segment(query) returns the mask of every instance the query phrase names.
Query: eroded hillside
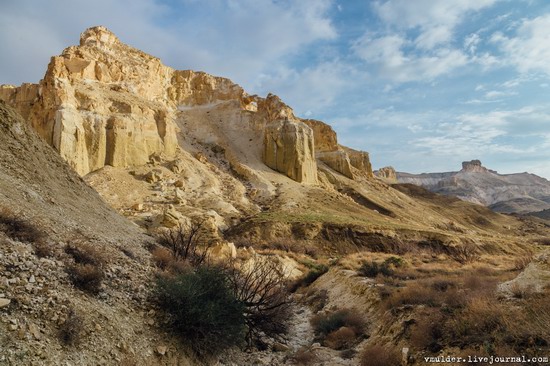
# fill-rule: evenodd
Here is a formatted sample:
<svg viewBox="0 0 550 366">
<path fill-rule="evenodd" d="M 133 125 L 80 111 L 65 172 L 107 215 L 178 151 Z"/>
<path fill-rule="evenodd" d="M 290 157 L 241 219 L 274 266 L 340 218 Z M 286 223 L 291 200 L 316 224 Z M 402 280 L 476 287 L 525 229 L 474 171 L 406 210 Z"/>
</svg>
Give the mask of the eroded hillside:
<svg viewBox="0 0 550 366">
<path fill-rule="evenodd" d="M 379 342 L 400 350 L 411 347 L 405 361 L 418 362 L 412 355 L 436 354 L 442 350 L 482 347 L 487 338 L 455 342 L 453 316 L 466 319 L 485 290 L 484 305 L 496 299 L 496 285 L 508 280 L 508 298 L 513 278 L 526 267 L 542 278 L 548 262 L 543 255 L 528 267 L 534 253 L 542 249 L 549 232 L 546 223 L 499 214 L 480 205 L 436 194 L 411 184 L 390 184 L 395 177 L 393 169 L 383 170 L 382 179 L 373 175 L 368 153 L 341 146 L 334 130 L 325 122 L 299 118 L 277 95 L 251 96 L 230 80 L 201 72 L 172 70 L 158 59 L 126 45 L 104 27 L 93 27 L 82 33 L 79 46 L 71 46 L 52 59 L 44 78 L 37 84 L 0 87 L 0 98 L 19 111 L 27 123 L 2 104 L 0 204 L 8 214 L 25 220 L 47 235 L 36 242 L 7 234 L 0 238 L 5 254 L 2 258 L 4 299 L 10 299 L 3 313 L 10 361 L 63 360 L 78 364 L 192 364 L 188 350 L 159 323 L 158 310 L 150 298 L 155 273 L 189 270 L 189 265 L 171 257 L 168 249 L 155 247 L 144 233 L 156 234 L 201 222 L 207 245 L 249 265 L 262 257 L 275 258 L 293 282 L 293 312 L 289 335 L 280 343 L 265 339 L 263 351 L 227 354 L 211 362 L 221 365 L 302 363 L 299 359 L 335 365 L 352 365 L 361 362 L 357 350 L 376 350 Z M 96 264 L 106 278 L 92 297 L 81 292 L 74 280 L 74 267 L 85 266 L 77 249 L 81 247 L 106 253 Z M 74 314 L 82 314 L 86 342 L 74 348 L 59 342 L 57 333 Z M 430 328 L 429 315 L 446 325 L 440 338 L 427 345 L 412 335 Z M 329 330 L 318 327 L 327 319 L 344 315 L 349 323 Z M 498 338 L 499 344 L 521 346 L 523 334 L 511 342 Z M 471 274 L 488 278 L 487 287 L 475 282 Z M 505 304 L 498 311 L 514 309 L 514 303 Z M 12 333 L 25 342 L 15 343 Z M 501 317 L 499 327 L 510 319 Z"/>
</svg>

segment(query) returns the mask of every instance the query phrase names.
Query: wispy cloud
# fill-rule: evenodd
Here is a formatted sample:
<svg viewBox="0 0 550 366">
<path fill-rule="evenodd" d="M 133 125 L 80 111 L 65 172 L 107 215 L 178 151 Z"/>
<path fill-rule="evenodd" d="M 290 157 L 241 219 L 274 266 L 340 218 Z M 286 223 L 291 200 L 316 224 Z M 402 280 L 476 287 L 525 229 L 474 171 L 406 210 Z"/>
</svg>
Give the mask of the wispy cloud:
<svg viewBox="0 0 550 366">
<path fill-rule="evenodd" d="M 550 58 L 550 47 L 548 47 L 550 40 L 550 14 L 546 14 L 532 19 L 525 19 L 521 23 L 513 36 L 507 36 L 501 32 L 495 33 L 492 37 L 492 41 L 500 46 L 509 63 L 517 67 L 519 71 L 523 73 L 530 72 L 543 72 L 550 75 L 550 64 L 548 61 Z"/>
</svg>

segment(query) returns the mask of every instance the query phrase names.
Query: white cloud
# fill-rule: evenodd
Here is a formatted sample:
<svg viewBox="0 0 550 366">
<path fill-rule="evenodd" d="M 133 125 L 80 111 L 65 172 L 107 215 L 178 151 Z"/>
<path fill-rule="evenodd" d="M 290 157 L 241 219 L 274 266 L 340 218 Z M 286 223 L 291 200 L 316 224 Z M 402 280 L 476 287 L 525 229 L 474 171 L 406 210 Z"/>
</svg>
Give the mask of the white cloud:
<svg viewBox="0 0 550 366">
<path fill-rule="evenodd" d="M 444 75 L 457 68 L 464 65 L 468 62 L 468 58 L 461 51 L 447 48 L 440 48 L 426 54 L 405 53 L 404 49 L 408 44 L 406 39 L 397 35 L 393 35 L 376 38 L 372 38 L 367 34 L 353 45 L 353 49 L 357 55 L 366 62 L 373 65 L 378 68 L 380 75 L 391 80 L 398 82 L 419 81 L 430 81 L 439 76 Z"/>
<path fill-rule="evenodd" d="M 471 55 L 475 54 L 478 46 L 481 40 L 481 38 L 478 34 L 474 33 L 466 37 L 464 41 L 464 47 Z"/>
<path fill-rule="evenodd" d="M 257 75 L 269 73 L 275 64 L 284 65 L 286 58 L 317 41 L 334 39 L 337 34 L 329 16 L 332 0 L 305 0 L 297 2 L 288 0 L 209 0 L 199 1 L 187 0 L 168 3 L 151 0 L 95 0 L 93 6 L 83 0 L 46 2 L 26 0 L 4 3 L 0 15 L 0 54 L 13 56 L 0 58 L 0 83 L 18 83 L 23 79 L 36 82 L 42 77 L 50 57 L 60 53 L 62 48 L 77 43 L 79 34 L 88 27 L 101 24 L 106 26 L 116 33 L 122 41 L 161 58 L 167 64 L 176 68 L 190 68 L 228 77 L 249 89 L 256 84 Z"/>
<path fill-rule="evenodd" d="M 548 47 L 550 40 L 550 13 L 533 19 L 523 20 L 516 31 L 515 36 L 509 37 L 499 32 L 493 34 L 491 40 L 499 45 L 501 49 L 507 57 L 507 62 L 515 66 L 521 73 L 532 72 L 543 72 L 550 75 L 550 64 L 548 61 L 550 58 L 550 47 Z"/>
<path fill-rule="evenodd" d="M 374 8 L 378 14 L 384 21 L 393 26 L 404 29 L 408 29 L 419 28 L 420 34 L 416 39 L 417 46 L 424 49 L 430 49 L 450 41 L 452 37 L 454 29 L 463 19 L 465 15 L 471 12 L 477 11 L 490 6 L 497 2 L 497 0 L 417 0 L 413 1 L 407 0 L 390 0 L 382 3 L 380 2 L 375 3 Z"/>
</svg>

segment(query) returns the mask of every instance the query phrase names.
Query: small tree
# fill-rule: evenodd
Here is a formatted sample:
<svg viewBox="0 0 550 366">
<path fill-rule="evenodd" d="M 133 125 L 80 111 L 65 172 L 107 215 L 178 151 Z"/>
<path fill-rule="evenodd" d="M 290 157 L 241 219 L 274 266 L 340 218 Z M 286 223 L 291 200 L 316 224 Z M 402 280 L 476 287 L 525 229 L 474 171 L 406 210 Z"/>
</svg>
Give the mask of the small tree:
<svg viewBox="0 0 550 366">
<path fill-rule="evenodd" d="M 176 228 L 165 231 L 158 237 L 158 243 L 172 251 L 172 255 L 176 261 L 183 260 L 188 260 L 192 265 L 197 266 L 201 265 L 207 260 L 210 244 L 206 244 L 202 242 L 202 235 L 203 221 L 199 221 L 187 226 L 180 223 Z"/>
<path fill-rule="evenodd" d="M 221 269 L 213 267 L 198 267 L 195 272 L 180 275 L 176 277 L 166 278 L 159 278 L 157 285 L 157 297 L 162 308 L 172 316 L 172 323 L 175 331 L 183 336 L 197 353 L 203 355 L 215 355 L 232 346 L 241 344 L 244 340 L 245 332 L 244 305 L 236 299 L 228 282 L 226 273 Z"/>
<path fill-rule="evenodd" d="M 239 267 L 233 264 L 228 267 L 227 271 L 231 287 L 235 296 L 244 306 L 245 323 L 248 329 L 246 338 L 249 345 L 254 341 L 259 341 L 260 332 L 273 337 L 279 336 L 287 332 L 287 321 L 290 314 L 289 308 L 290 302 L 286 278 L 281 264 L 272 260 L 257 258 L 247 265 Z"/>
</svg>

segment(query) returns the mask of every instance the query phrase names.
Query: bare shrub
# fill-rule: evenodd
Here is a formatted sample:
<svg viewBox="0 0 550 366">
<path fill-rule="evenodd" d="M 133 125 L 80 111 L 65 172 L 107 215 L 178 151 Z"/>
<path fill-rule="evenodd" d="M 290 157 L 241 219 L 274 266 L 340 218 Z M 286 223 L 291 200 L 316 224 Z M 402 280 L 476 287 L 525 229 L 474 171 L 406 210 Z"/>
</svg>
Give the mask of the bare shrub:
<svg viewBox="0 0 550 366">
<path fill-rule="evenodd" d="M 101 290 L 102 283 L 104 278 L 104 272 L 102 268 L 98 266 L 91 264 L 85 264 L 78 263 L 68 266 L 66 269 L 70 279 L 74 286 L 82 290 L 94 295 L 98 294 Z"/>
<path fill-rule="evenodd" d="M 173 260 L 173 256 L 171 252 L 166 248 L 157 246 L 151 252 L 152 258 L 155 265 L 161 269 L 166 269 L 170 266 L 169 265 Z"/>
<path fill-rule="evenodd" d="M 427 350 L 431 352 L 437 352 L 442 348 L 440 344 L 444 335 L 444 318 L 439 311 L 427 311 L 417 319 L 416 323 L 413 325 L 410 336 L 410 343 L 416 350 Z"/>
<path fill-rule="evenodd" d="M 393 272 L 388 263 L 384 262 L 380 264 L 380 263 L 373 261 L 369 262 L 364 262 L 358 270 L 358 273 L 362 276 L 372 278 L 376 277 L 380 274 L 384 276 L 392 276 Z"/>
<path fill-rule="evenodd" d="M 328 347 L 336 350 L 340 350 L 350 348 L 355 343 L 357 336 L 355 332 L 352 328 L 346 327 L 345 326 L 328 334 L 324 340 L 323 344 Z"/>
<path fill-rule="evenodd" d="M 331 333 L 338 330 L 343 327 L 346 327 L 352 330 L 356 336 L 360 336 L 364 335 L 366 328 L 366 322 L 356 309 L 342 309 L 333 312 L 315 315 L 310 321 L 319 339 L 324 340 Z"/>
<path fill-rule="evenodd" d="M 81 241 L 74 241 L 65 247 L 65 252 L 71 256 L 75 263 L 67 266 L 66 270 L 72 283 L 76 287 L 93 295 L 98 294 L 101 290 L 102 283 L 105 277 L 104 268 L 106 261 L 104 254 L 96 247 Z"/>
<path fill-rule="evenodd" d="M 13 211 L 5 207 L 0 208 L 0 231 L 4 232 L 9 238 L 23 242 L 32 243 L 44 240 L 47 235 L 26 219 L 22 218 L 20 214 L 17 214 Z"/>
<path fill-rule="evenodd" d="M 104 253 L 98 247 L 85 242 L 80 239 L 70 241 L 65 248 L 65 252 L 71 256 L 76 263 L 83 264 L 88 264 L 98 266 L 103 266 L 106 262 L 106 258 Z"/>
<path fill-rule="evenodd" d="M 180 223 L 176 228 L 164 231 L 157 239 L 159 244 L 167 248 L 171 251 L 173 258 L 177 261 L 188 261 L 194 266 L 198 266 L 206 262 L 208 257 L 208 252 L 211 245 L 202 241 L 203 221 L 193 223 L 189 226 Z"/>
<path fill-rule="evenodd" d="M 438 291 L 423 283 L 416 282 L 406 285 L 408 286 L 392 293 L 385 300 L 385 305 L 387 309 L 393 309 L 405 305 L 425 305 L 433 307 L 439 305 L 441 301 L 441 295 Z"/>
<path fill-rule="evenodd" d="M 290 301 L 286 278 L 281 263 L 272 260 L 258 258 L 251 261 L 248 265 L 239 267 L 231 264 L 227 270 L 230 286 L 237 300 L 241 302 L 245 308 L 244 312 L 245 320 L 248 330 L 246 338 L 249 344 L 259 341 L 261 333 L 271 337 L 276 337 L 287 332 L 287 321 L 290 315 Z"/>
<path fill-rule="evenodd" d="M 292 357 L 293 361 L 298 365 L 307 366 L 314 364 L 317 360 L 318 359 L 314 352 L 311 349 L 304 347 L 298 350 Z"/>
<path fill-rule="evenodd" d="M 464 345 L 475 344 L 483 344 L 487 342 L 494 343 L 495 334 L 506 334 L 507 328 L 506 312 L 503 306 L 495 302 L 495 299 L 477 297 L 470 300 L 466 307 L 461 313 L 454 316 L 448 323 L 448 331 L 452 338 L 460 342 Z"/>
<path fill-rule="evenodd" d="M 59 340 L 64 344 L 70 346 L 74 346 L 79 344 L 81 340 L 81 336 L 83 332 L 83 318 L 76 313 L 74 309 L 71 309 L 68 314 L 67 318 L 64 323 L 60 327 L 58 333 Z"/>
<path fill-rule="evenodd" d="M 455 260 L 461 264 L 466 264 L 475 262 L 480 259 L 479 251 L 476 245 L 472 243 L 465 243 L 449 248 L 449 256 L 454 260 Z"/>
<path fill-rule="evenodd" d="M 395 349 L 388 346 L 384 346 L 377 344 L 369 345 L 364 348 L 360 360 L 360 366 L 400 366 L 401 364 L 400 353 Z"/>
<path fill-rule="evenodd" d="M 53 257 L 55 254 L 55 249 L 53 245 L 46 240 L 39 240 L 33 243 L 33 245 L 34 251 L 36 256 L 40 258 Z"/>
</svg>

